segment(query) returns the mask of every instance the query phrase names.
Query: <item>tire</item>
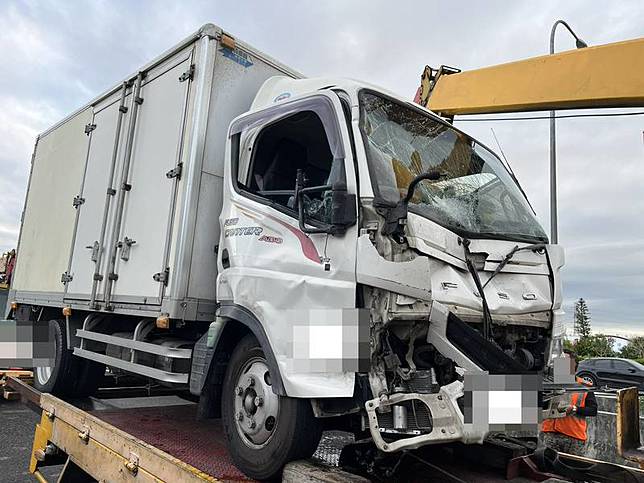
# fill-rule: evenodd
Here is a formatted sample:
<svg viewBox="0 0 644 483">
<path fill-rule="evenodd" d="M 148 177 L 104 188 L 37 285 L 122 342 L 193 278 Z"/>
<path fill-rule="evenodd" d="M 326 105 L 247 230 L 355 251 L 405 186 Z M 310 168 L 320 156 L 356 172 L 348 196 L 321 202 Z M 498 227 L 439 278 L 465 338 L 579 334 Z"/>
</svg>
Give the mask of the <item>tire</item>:
<svg viewBox="0 0 644 483">
<path fill-rule="evenodd" d="M 102 381 L 105 371 L 105 366 L 99 363 L 74 356 L 71 350 L 67 349 L 65 321 L 60 320 L 49 320 L 49 341 L 53 346 L 53 366 L 34 368 L 34 387 L 41 392 L 47 392 L 58 396 L 85 397 L 94 393 Z"/>
<path fill-rule="evenodd" d="M 592 385 L 592 387 L 598 387 L 598 380 L 596 376 L 591 373 L 586 372 L 582 372 L 578 376 Z"/>
<path fill-rule="evenodd" d="M 246 336 L 237 345 L 228 364 L 222 390 L 222 419 L 230 453 L 235 464 L 247 475 L 255 479 L 264 480 L 274 479 L 279 477 L 285 464 L 293 460 L 310 457 L 316 449 L 321 437 L 322 427 L 320 421 L 314 417 L 309 400 L 275 395 L 272 391 L 266 358 L 259 344 L 253 336 Z M 260 402 L 257 397 L 263 398 Z"/>
</svg>

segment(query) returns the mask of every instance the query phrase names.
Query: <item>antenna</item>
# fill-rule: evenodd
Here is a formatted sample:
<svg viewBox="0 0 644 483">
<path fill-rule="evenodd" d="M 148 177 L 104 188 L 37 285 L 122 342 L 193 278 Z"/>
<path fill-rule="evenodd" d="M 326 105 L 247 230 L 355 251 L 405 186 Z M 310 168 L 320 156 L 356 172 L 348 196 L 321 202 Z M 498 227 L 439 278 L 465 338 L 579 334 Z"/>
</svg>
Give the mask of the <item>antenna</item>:
<svg viewBox="0 0 644 483">
<path fill-rule="evenodd" d="M 505 162 L 506 166 L 512 173 L 514 175 L 508 161 L 506 156 L 501 146 L 499 141 L 493 128 L 490 128 L 494 138 L 499 150 L 501 153 Z"/>
<path fill-rule="evenodd" d="M 491 131 L 498 147 L 504 159 L 506 168 L 509 172 L 512 178 L 513 178 L 531 209 L 536 216 L 536 212 L 534 209 L 523 188 L 516 177 L 507 159 L 493 128 L 491 127 Z"/>
</svg>

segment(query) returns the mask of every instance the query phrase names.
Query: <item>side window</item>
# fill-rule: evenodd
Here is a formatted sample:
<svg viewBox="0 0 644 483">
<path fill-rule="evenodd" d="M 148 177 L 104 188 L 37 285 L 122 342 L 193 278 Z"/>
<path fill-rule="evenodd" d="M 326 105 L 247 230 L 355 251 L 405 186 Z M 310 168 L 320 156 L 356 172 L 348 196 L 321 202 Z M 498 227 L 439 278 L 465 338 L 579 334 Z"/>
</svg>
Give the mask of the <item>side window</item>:
<svg viewBox="0 0 644 483">
<path fill-rule="evenodd" d="M 623 361 L 613 361 L 613 365 L 615 370 L 624 371 L 626 371 L 631 368 L 631 365 Z"/>
<path fill-rule="evenodd" d="M 297 172 L 303 170 L 307 187 L 330 185 L 344 178 L 344 168 L 341 160 L 334 160 L 325 129 L 321 119 L 316 112 L 306 110 L 292 114 L 276 121 L 247 136 L 246 140 L 241 148 L 242 152 L 238 166 L 237 179 L 239 188 L 276 204 L 296 214 L 296 201 L 294 195 Z M 323 222 L 330 222 L 330 211 L 331 191 L 323 191 L 305 195 L 304 206 L 308 216 Z"/>
<path fill-rule="evenodd" d="M 601 359 L 600 360 L 596 360 L 595 365 L 596 368 L 601 369 L 611 369 L 611 360 Z"/>
</svg>

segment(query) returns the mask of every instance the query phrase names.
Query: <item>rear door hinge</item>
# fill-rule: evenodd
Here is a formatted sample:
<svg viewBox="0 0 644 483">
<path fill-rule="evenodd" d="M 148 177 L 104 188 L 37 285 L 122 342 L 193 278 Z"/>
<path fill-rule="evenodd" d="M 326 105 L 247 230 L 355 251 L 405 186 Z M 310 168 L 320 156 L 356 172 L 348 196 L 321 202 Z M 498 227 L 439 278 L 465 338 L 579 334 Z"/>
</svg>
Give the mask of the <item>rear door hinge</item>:
<svg viewBox="0 0 644 483">
<path fill-rule="evenodd" d="M 167 286 L 169 278 L 169 267 L 167 267 L 161 272 L 155 273 L 153 276 L 154 281 L 162 283 L 166 286 Z"/>
<path fill-rule="evenodd" d="M 87 136 L 88 135 L 94 130 L 95 130 L 97 126 L 93 123 L 90 123 L 85 125 L 84 132 Z"/>
<path fill-rule="evenodd" d="M 182 169 L 183 163 L 179 163 L 176 167 L 166 173 L 166 177 L 169 179 L 177 178 L 179 180 L 181 179 Z"/>
<path fill-rule="evenodd" d="M 64 272 L 61 276 L 61 281 L 63 284 L 67 284 L 67 283 L 72 281 L 74 276 L 67 272 Z"/>
<path fill-rule="evenodd" d="M 85 202 L 85 198 L 84 198 L 79 195 L 78 195 L 76 196 L 75 196 L 72 203 L 74 208 L 77 208 Z"/>
<path fill-rule="evenodd" d="M 187 71 L 184 72 L 179 78 L 179 82 L 183 82 L 187 80 L 192 80 L 194 76 L 195 68 L 195 64 L 191 64 Z"/>
</svg>

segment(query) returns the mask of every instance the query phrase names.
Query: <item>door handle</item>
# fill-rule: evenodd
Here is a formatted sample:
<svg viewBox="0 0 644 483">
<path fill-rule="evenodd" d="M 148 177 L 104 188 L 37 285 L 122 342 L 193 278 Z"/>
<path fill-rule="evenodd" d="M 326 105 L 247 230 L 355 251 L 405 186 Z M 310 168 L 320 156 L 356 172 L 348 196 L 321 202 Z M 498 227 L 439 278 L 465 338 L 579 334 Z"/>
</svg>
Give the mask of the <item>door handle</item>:
<svg viewBox="0 0 644 483">
<path fill-rule="evenodd" d="M 117 247 L 121 249 L 121 253 L 120 258 L 124 261 L 128 261 L 129 259 L 130 253 L 130 249 L 132 245 L 136 244 L 136 241 L 125 236 L 122 242 L 118 242 Z"/>
<path fill-rule="evenodd" d="M 86 248 L 92 250 L 91 256 L 91 260 L 95 262 L 98 260 L 98 256 L 100 248 L 99 242 L 95 241 L 92 245 L 86 246 Z"/>
</svg>

